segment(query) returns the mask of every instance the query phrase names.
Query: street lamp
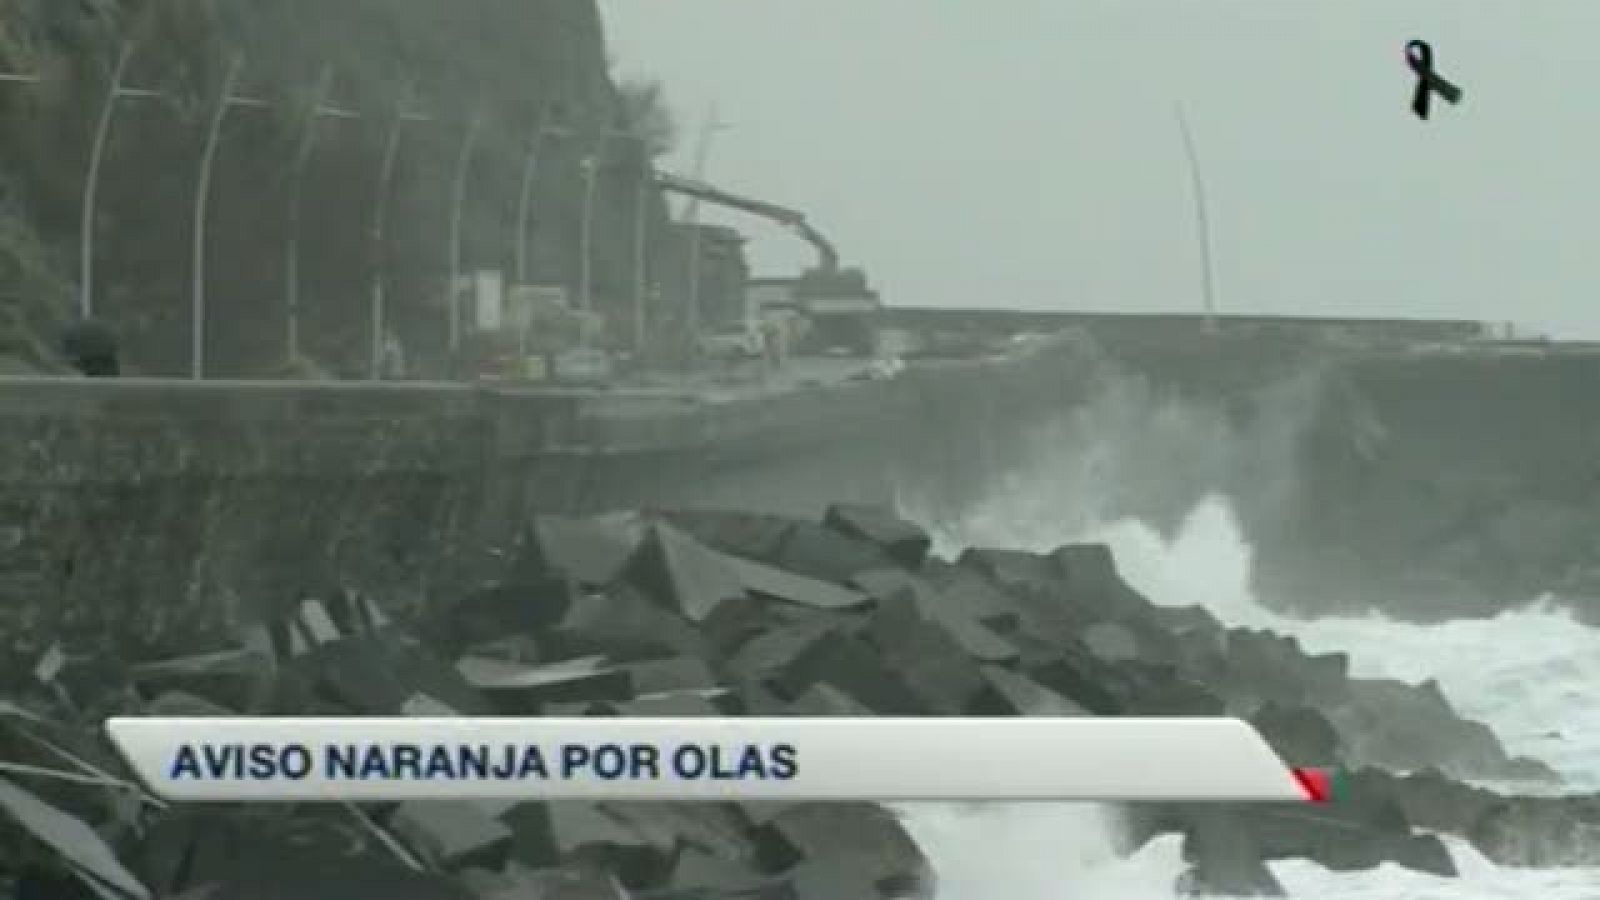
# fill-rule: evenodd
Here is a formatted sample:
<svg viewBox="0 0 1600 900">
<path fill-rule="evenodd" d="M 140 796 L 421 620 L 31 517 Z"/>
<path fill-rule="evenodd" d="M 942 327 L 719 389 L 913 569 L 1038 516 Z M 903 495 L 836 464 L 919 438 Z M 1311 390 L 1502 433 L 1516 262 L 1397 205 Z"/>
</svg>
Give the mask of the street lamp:
<svg viewBox="0 0 1600 900">
<path fill-rule="evenodd" d="M 91 318 L 93 311 L 93 278 L 95 222 L 97 215 L 97 200 L 100 172 L 117 102 L 124 97 L 157 97 L 160 92 L 124 87 L 123 81 L 134 51 L 134 45 L 131 41 L 123 44 L 113 69 L 106 99 L 102 106 L 92 141 L 83 197 L 80 227 L 80 266 L 79 307 L 83 319 Z"/>
<path fill-rule="evenodd" d="M 392 185 L 405 123 L 431 121 L 431 117 L 408 110 L 413 91 L 408 89 L 396 103 L 380 164 L 372 214 L 371 233 L 373 267 L 369 306 L 370 348 L 370 365 L 369 378 L 379 380 L 382 376 L 386 322 L 385 269 L 384 264 L 387 218 Z"/>
<path fill-rule="evenodd" d="M 611 130 L 600 134 L 595 151 L 580 162 L 585 185 L 580 240 L 580 295 L 582 307 L 586 312 L 592 310 L 592 251 L 594 210 L 600 161 L 610 140 L 634 141 L 640 144 L 642 158 L 648 138 L 628 131 Z M 633 344 L 636 352 L 642 349 L 644 341 L 644 313 L 648 288 L 646 271 L 647 211 L 646 203 L 652 183 L 649 159 L 642 159 L 635 201 L 634 224 Z"/>
<path fill-rule="evenodd" d="M 449 347 L 453 371 L 459 364 L 458 357 L 462 331 L 459 283 L 462 265 L 462 236 L 466 188 L 472 160 L 483 123 L 483 113 L 480 109 L 469 121 L 457 160 L 453 189 L 449 239 L 450 269 L 447 305 L 449 318 Z"/>
<path fill-rule="evenodd" d="M 525 155 L 519 197 L 515 252 L 517 283 L 527 285 L 529 276 L 529 233 L 533 188 L 535 184 L 544 138 L 549 137 L 565 137 L 571 134 L 571 129 L 550 123 L 550 111 L 548 106 L 541 115 L 540 123 Z"/>
<path fill-rule="evenodd" d="M 586 313 L 592 311 L 592 237 L 598 161 L 595 155 L 591 154 L 580 160 L 579 165 L 584 183 L 582 210 L 580 220 L 579 261 L 580 265 L 579 282 L 579 309 Z"/>
<path fill-rule="evenodd" d="M 197 380 L 204 378 L 206 321 L 205 312 L 205 252 L 211 179 L 223 125 L 228 112 L 235 106 L 266 106 L 265 101 L 235 96 L 233 91 L 243 67 L 243 56 L 236 54 L 231 61 L 223 83 L 217 104 L 212 114 L 204 151 L 202 155 L 195 199 L 193 234 L 191 336 L 191 378 Z"/>
<path fill-rule="evenodd" d="M 458 156 L 454 181 L 450 227 L 450 275 L 448 301 L 449 327 L 449 347 L 453 372 L 459 365 L 459 353 L 462 329 L 459 286 L 462 264 L 462 236 L 466 188 L 471 164 L 483 123 L 484 116 L 481 109 L 470 119 Z"/>
<path fill-rule="evenodd" d="M 299 235 L 303 202 L 303 177 L 315 147 L 318 121 L 326 117 L 353 119 L 361 118 L 359 113 L 327 106 L 326 101 L 332 82 L 332 68 L 326 65 L 320 73 L 302 129 L 302 138 L 297 150 L 290 176 L 288 223 L 288 233 L 285 252 L 285 355 L 288 360 L 299 358 L 300 266 L 300 244 Z"/>
<path fill-rule="evenodd" d="M 1195 205 L 1197 233 L 1201 250 L 1203 306 L 1204 313 L 1203 326 L 1208 335 L 1217 331 L 1216 312 L 1214 298 L 1214 275 L 1206 195 L 1198 156 L 1191 131 L 1181 102 L 1176 102 L 1175 113 L 1190 172 Z"/>
</svg>

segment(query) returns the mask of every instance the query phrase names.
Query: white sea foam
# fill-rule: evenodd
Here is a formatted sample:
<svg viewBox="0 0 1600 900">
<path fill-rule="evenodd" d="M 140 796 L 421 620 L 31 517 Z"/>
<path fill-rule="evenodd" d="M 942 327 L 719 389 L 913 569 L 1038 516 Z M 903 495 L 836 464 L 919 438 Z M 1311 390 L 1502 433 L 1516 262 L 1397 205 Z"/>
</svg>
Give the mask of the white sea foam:
<svg viewBox="0 0 1600 900">
<path fill-rule="evenodd" d="M 1083 518 L 1065 520 L 1050 491 L 1020 483 L 938 536 L 945 550 L 973 544 L 1043 549 L 1075 540 L 1103 540 L 1113 545 L 1125 578 L 1157 603 L 1205 605 L 1228 623 L 1270 628 L 1299 636 L 1309 651 L 1348 651 L 1356 675 L 1438 680 L 1458 710 L 1491 724 L 1513 752 L 1538 757 L 1556 767 L 1576 790 L 1600 787 L 1600 666 L 1600 632 L 1581 627 L 1559 610 L 1534 606 L 1489 620 L 1417 626 L 1376 617 L 1288 621 L 1257 604 L 1249 592 L 1250 554 L 1226 502 L 1214 497 L 1201 503 L 1170 542 L 1137 522 L 1085 529 Z M 1110 822 L 1093 806 L 908 807 L 907 825 L 928 849 L 941 878 L 943 900 L 1156 900 L 1173 896 L 1172 887 L 1183 867 L 1176 840 L 1160 839 L 1128 859 L 1118 858 Z M 1446 880 L 1390 866 L 1367 872 L 1335 873 L 1304 860 L 1275 863 L 1274 871 L 1293 896 L 1330 900 L 1490 900 L 1494 899 L 1591 900 L 1600 896 L 1600 870 L 1531 871 L 1496 868 L 1462 841 L 1451 843 L 1462 877 Z M 1075 476 L 1072 492 L 1078 494 L 1096 481 Z"/>
</svg>

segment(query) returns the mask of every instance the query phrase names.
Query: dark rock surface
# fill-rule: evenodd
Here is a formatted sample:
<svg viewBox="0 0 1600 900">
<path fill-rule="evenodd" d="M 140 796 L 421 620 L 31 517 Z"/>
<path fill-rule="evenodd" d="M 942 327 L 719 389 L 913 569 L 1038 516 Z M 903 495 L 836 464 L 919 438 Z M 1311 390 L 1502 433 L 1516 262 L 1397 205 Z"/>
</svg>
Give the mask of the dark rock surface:
<svg viewBox="0 0 1600 900">
<path fill-rule="evenodd" d="M 540 518 L 498 555 L 477 589 L 413 607 L 386 607 L 352 591 L 315 591 L 232 646 L 198 646 L 181 659 L 80 655 L 68 644 L 6 686 L 10 698 L 0 705 L 0 757 L 25 766 L 0 784 L 0 871 L 28 872 L 18 891 L 90 877 L 129 896 L 471 898 L 781 898 L 849 900 L 933 895 L 938 873 L 891 812 L 872 803 L 794 804 L 438 801 L 316 807 L 171 807 L 107 776 L 90 785 L 48 773 L 121 772 L 94 723 L 114 712 L 597 715 L 1241 715 L 1251 720 L 1290 763 L 1352 769 L 1347 791 L 1329 806 L 1143 805 L 1124 811 L 1130 848 L 1162 833 L 1181 833 L 1190 870 L 1179 889 L 1257 895 L 1282 893 L 1266 862 L 1303 856 L 1339 870 L 1393 863 L 1448 878 L 1455 866 L 1434 832 L 1459 834 L 1504 865 L 1578 865 L 1600 861 L 1600 802 L 1578 798 L 1503 797 L 1463 785 L 1458 779 L 1548 776 L 1536 763 L 1509 758 L 1491 731 L 1457 716 L 1435 686 L 1351 680 L 1342 656 L 1306 656 L 1292 639 L 1224 626 L 1202 610 L 1159 608 L 1126 585 L 1105 546 L 1074 546 L 1043 554 L 973 549 L 954 564 L 930 557 L 912 527 L 878 511 L 835 509 L 827 524 L 701 511 L 577 522 Z M 1385 772 L 1423 765 L 1447 771 L 1404 777 Z"/>
</svg>

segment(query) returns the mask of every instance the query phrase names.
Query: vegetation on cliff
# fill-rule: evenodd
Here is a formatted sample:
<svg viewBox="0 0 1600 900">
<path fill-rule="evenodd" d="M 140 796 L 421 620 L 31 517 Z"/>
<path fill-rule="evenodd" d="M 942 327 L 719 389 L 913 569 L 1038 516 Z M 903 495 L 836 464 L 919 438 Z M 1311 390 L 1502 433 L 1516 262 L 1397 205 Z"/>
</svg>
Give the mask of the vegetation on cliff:
<svg viewBox="0 0 1600 900">
<path fill-rule="evenodd" d="M 237 94 L 268 102 L 230 108 L 217 158 L 207 236 L 208 367 L 214 375 L 253 375 L 283 368 L 287 350 L 285 254 L 296 149 L 316 130 L 301 181 L 301 354 L 335 371 L 361 372 L 371 340 L 367 300 L 379 264 L 385 274 L 391 325 L 413 359 L 439 358 L 447 328 L 442 302 L 450 268 L 449 231 L 454 174 L 471 121 L 480 121 L 465 196 L 461 267 L 512 269 L 519 190 L 525 161 L 541 125 L 558 116 L 569 132 L 541 142 L 529 258 L 531 280 L 575 285 L 583 189 L 578 160 L 599 150 L 610 163 L 596 188 L 594 294 L 600 306 L 630 298 L 635 181 L 605 174 L 639 170 L 639 144 L 603 135 L 642 122 L 654 153 L 672 133 L 656 88 L 621 93 L 610 76 L 600 18 L 593 0 L 241 0 L 0 0 L 0 71 L 38 75 L 36 83 L 0 83 L 0 188 L 0 354 L 43 365 L 59 325 L 74 314 L 82 198 L 94 127 L 119 53 L 133 48 L 125 84 L 161 92 L 162 97 L 127 96 L 118 102 L 102 173 L 95 236 L 94 312 L 118 328 L 135 372 L 182 375 L 188 362 L 192 227 L 197 170 L 209 120 L 231 60 L 243 60 Z M 381 162 L 394 118 L 404 104 L 419 118 L 403 125 L 381 251 L 371 237 Z M 361 119 L 307 116 L 324 72 L 328 105 L 360 112 Z M 666 208 L 652 195 L 648 214 L 659 222 Z"/>
</svg>

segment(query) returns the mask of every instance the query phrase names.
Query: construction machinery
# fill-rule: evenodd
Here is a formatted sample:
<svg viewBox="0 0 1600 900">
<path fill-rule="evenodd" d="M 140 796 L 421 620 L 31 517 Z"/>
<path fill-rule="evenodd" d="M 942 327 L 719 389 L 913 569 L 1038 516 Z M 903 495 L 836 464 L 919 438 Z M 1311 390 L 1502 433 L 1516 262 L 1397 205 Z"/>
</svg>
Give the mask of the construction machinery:
<svg viewBox="0 0 1600 900">
<path fill-rule="evenodd" d="M 841 268 L 837 251 L 829 240 L 805 219 L 804 214 L 792 209 L 731 193 L 703 182 L 666 173 L 657 173 L 655 181 L 660 189 L 769 219 L 791 230 L 814 247 L 818 256 L 817 265 L 792 282 L 790 293 L 792 305 L 810 320 L 810 343 L 819 351 L 841 350 L 865 356 L 875 352 L 876 321 L 881 305 L 877 292 L 870 288 L 864 272 L 858 268 Z"/>
</svg>

